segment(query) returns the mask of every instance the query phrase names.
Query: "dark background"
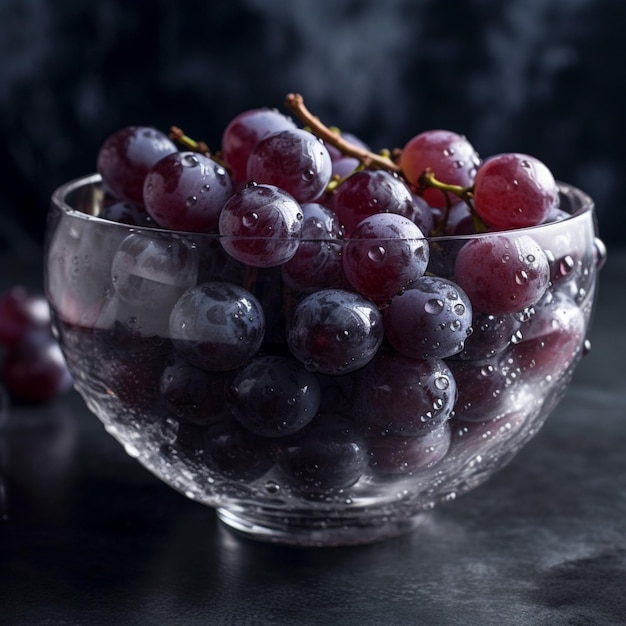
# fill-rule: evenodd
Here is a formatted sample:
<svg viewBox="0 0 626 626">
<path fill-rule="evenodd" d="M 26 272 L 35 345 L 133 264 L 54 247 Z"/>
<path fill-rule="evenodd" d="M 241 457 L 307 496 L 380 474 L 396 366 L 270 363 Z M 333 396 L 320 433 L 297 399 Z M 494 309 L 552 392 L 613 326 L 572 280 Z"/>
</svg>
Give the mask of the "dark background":
<svg viewBox="0 0 626 626">
<path fill-rule="evenodd" d="M 227 2 L 152 0 L 0 0 L 0 245 L 24 254 L 40 249 L 49 195 L 59 183 L 94 171 L 96 151 L 109 133 L 128 124 L 154 125 L 166 131 L 173 123 L 218 150 L 222 129 L 239 111 L 258 106 L 281 107 L 286 92 L 301 91 L 311 109 L 328 123 L 357 134 L 375 149 L 400 147 L 412 136 L 431 127 L 447 128 L 467 135 L 483 157 L 502 151 L 528 152 L 547 162 L 557 178 L 583 187 L 597 202 L 602 236 L 609 245 L 625 241 L 622 213 L 623 194 L 619 188 L 624 168 L 624 61 L 626 57 L 626 2 L 619 0 L 341 0 L 231 0 Z"/>
</svg>

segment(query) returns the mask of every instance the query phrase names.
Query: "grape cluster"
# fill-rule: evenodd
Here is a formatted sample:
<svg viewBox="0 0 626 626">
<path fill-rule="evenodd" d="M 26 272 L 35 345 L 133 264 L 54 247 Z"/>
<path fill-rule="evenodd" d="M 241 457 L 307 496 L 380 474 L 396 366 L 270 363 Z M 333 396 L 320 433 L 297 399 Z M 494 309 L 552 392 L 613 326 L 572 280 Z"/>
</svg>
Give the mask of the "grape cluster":
<svg viewBox="0 0 626 626">
<path fill-rule="evenodd" d="M 588 318 L 592 255 L 564 229 L 560 238 L 544 242 L 530 227 L 570 217 L 559 205 L 562 195 L 547 166 L 529 155 L 508 153 L 481 160 L 466 137 L 444 130 L 424 131 L 395 152 L 374 153 L 355 136 L 329 129 L 308 112 L 299 96 L 288 96 L 287 104 L 305 126 L 271 108 L 248 110 L 233 119 L 223 133 L 221 151 L 214 153 L 174 128 L 169 136 L 153 129 L 129 126 L 106 139 L 96 161 L 105 194 L 98 217 L 132 226 L 128 229 L 84 229 L 57 227 L 49 247 L 49 294 L 68 354 L 90 352 L 94 377 L 134 415 L 150 413 L 165 421 L 175 454 L 233 481 L 251 482 L 265 476 L 311 498 L 362 483 L 395 480 L 440 466 L 447 459 L 515 435 L 536 412 L 536 388 L 547 394 L 581 355 Z"/>
<path fill-rule="evenodd" d="M 9 397 L 19 402 L 46 402 L 69 390 L 72 384 L 72 379 L 57 340 L 53 337 L 49 305 L 43 294 L 29 290 L 17 284 L 0 295 L 0 347 L 2 348 L 0 368 L 0 422 L 2 413 L 6 411 Z M 2 384 L 6 388 L 7 394 L 2 388 Z"/>
</svg>

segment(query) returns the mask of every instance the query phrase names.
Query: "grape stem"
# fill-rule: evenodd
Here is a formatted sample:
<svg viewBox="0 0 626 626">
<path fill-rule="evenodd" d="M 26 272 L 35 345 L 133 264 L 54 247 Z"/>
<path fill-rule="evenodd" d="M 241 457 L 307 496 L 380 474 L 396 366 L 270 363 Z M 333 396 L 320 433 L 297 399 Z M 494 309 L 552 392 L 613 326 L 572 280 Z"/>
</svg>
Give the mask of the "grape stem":
<svg viewBox="0 0 626 626">
<path fill-rule="evenodd" d="M 386 154 L 378 154 L 359 147 L 342 138 L 340 134 L 327 126 L 317 117 L 312 114 L 305 105 L 303 95 L 295 93 L 289 93 L 285 99 L 285 104 L 305 125 L 309 127 L 311 132 L 329 144 L 335 147 L 347 156 L 351 156 L 362 162 L 365 167 L 387 170 L 396 173 L 401 174 L 400 167 Z"/>
<path fill-rule="evenodd" d="M 203 154 L 206 156 L 211 156 L 209 148 L 207 144 L 201 141 L 199 142 L 186 135 L 185 134 L 182 129 L 176 126 L 172 126 L 169 135 L 170 139 L 186 149 Z"/>
</svg>

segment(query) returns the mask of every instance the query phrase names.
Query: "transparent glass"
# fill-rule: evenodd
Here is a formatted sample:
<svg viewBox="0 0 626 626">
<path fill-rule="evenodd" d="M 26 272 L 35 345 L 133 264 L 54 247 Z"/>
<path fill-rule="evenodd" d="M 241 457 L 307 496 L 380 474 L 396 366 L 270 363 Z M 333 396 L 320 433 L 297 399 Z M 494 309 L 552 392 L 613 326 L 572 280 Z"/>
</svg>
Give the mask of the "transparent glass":
<svg viewBox="0 0 626 626">
<path fill-rule="evenodd" d="M 217 509 L 218 517 L 229 526 L 258 539 L 303 545 L 341 545 L 374 542 L 414 528 L 428 510 L 477 486 L 506 464 L 537 431 L 564 393 L 577 363 L 586 351 L 586 337 L 594 303 L 598 270 L 604 260 L 604 248 L 596 235 L 593 201 L 581 191 L 561 183 L 561 206 L 570 217 L 546 225 L 504 233 L 430 239 L 428 274 L 454 280 L 455 256 L 469 241 L 499 236 L 532 238 L 548 255 L 551 281 L 539 304 L 513 312 L 504 322 L 496 315 L 475 322 L 471 350 L 435 361 L 402 357 L 385 340 L 371 348 L 365 361 L 328 373 L 311 360 L 294 358 L 288 336 L 294 309 L 306 295 L 287 285 L 281 267 L 249 268 L 225 252 L 248 241 L 225 241 L 217 236 L 127 226 L 98 218 L 103 195 L 99 176 L 94 175 L 67 183 L 53 194 L 48 224 L 45 268 L 46 288 L 59 340 L 79 391 L 89 408 L 129 453 L 159 478 L 189 498 Z M 197 310 L 189 292 L 211 290 L 212 307 Z M 406 431 L 394 429 L 396 414 L 402 414 Z"/>
</svg>

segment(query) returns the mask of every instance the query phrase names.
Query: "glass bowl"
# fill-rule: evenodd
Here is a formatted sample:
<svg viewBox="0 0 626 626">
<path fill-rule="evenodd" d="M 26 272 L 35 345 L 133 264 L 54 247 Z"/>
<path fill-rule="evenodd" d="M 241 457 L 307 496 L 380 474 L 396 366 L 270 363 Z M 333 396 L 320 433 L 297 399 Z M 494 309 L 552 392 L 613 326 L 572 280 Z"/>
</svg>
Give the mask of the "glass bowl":
<svg viewBox="0 0 626 626">
<path fill-rule="evenodd" d="M 530 305 L 520 300 L 505 311 L 479 313 L 474 306 L 469 336 L 456 333 L 467 321 L 467 308 L 452 281 L 446 297 L 432 296 L 420 305 L 435 317 L 448 309 L 439 326 L 442 340 L 426 340 L 406 350 L 406 332 L 414 322 L 410 306 L 397 315 L 394 342 L 388 327 L 391 306 L 375 304 L 346 287 L 304 291 L 294 289 L 285 267 L 250 268 L 227 252 L 255 248 L 259 241 L 130 226 L 97 217 L 104 201 L 100 177 L 93 175 L 67 183 L 53 193 L 47 231 L 45 268 L 46 288 L 59 340 L 79 391 L 87 405 L 127 452 L 164 482 L 191 499 L 215 508 L 222 522 L 256 539 L 302 545 L 342 545 L 372 542 L 410 530 L 438 503 L 449 501 L 482 483 L 508 462 L 537 431 L 563 395 L 578 361 L 587 351 L 586 341 L 604 249 L 596 235 L 593 200 L 576 188 L 560 183 L 562 220 L 515 231 L 421 240 L 428 252 L 427 277 L 454 281 L 456 258 L 471 244 L 506 245 L 500 263 L 506 264 L 511 254 L 546 255 L 550 279 L 541 298 Z M 298 243 L 318 251 L 344 243 L 309 240 Z M 497 267 L 480 278 L 491 291 L 497 290 Z M 454 355 L 440 349 L 453 336 L 457 346 Z M 520 286 L 534 277 L 521 270 L 514 279 Z M 375 242 L 375 249 L 384 253 L 386 242 Z M 333 271 L 331 262 L 315 272 Z M 279 242 L 279 246 L 294 246 L 293 239 Z"/>
</svg>

